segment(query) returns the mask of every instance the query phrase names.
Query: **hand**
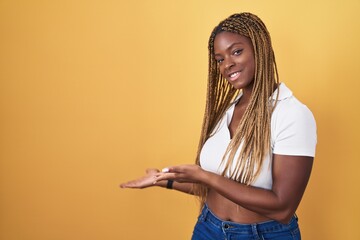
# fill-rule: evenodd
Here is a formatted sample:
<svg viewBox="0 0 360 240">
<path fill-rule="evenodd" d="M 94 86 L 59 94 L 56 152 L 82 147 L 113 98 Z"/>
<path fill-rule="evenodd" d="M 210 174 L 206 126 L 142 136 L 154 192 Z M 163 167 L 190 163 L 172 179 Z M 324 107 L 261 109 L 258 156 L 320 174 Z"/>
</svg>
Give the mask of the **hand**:
<svg viewBox="0 0 360 240">
<path fill-rule="evenodd" d="M 156 175 L 160 172 L 159 171 L 158 169 L 147 169 L 146 171 L 146 175 L 137 179 L 124 183 L 123 183 L 119 186 L 122 188 L 136 188 L 140 189 L 145 188 L 152 186 L 155 186 L 156 179 Z"/>
<path fill-rule="evenodd" d="M 182 165 L 170 167 L 166 168 L 166 171 L 160 172 L 156 174 L 156 182 L 158 182 L 164 180 L 173 180 L 177 182 L 184 183 L 200 183 L 203 181 L 201 180 L 205 178 L 206 171 L 203 170 L 200 166 L 194 164 L 190 165 Z"/>
</svg>

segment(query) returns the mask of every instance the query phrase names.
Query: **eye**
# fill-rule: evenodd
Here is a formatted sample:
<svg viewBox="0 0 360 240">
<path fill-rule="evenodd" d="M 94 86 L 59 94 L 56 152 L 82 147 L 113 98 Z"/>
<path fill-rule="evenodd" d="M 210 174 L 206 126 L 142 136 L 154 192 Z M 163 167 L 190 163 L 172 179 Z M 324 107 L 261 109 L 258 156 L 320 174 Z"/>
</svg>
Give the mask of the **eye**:
<svg viewBox="0 0 360 240">
<path fill-rule="evenodd" d="M 234 51 L 233 54 L 236 55 L 240 55 L 242 53 L 243 49 L 238 49 Z"/>
<path fill-rule="evenodd" d="M 223 59 L 215 59 L 215 61 L 219 64 L 223 62 Z"/>
</svg>

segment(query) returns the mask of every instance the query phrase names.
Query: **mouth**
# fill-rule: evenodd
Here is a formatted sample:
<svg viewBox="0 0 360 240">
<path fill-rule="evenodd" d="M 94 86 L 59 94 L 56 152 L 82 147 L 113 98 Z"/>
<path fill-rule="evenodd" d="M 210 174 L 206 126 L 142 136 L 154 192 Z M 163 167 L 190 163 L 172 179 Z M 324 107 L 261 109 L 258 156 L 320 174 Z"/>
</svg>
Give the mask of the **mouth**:
<svg viewBox="0 0 360 240">
<path fill-rule="evenodd" d="M 240 75 L 240 71 L 235 71 L 237 72 L 234 72 L 230 74 L 228 74 L 228 78 L 226 78 L 230 81 L 235 81 L 238 77 Z"/>
</svg>

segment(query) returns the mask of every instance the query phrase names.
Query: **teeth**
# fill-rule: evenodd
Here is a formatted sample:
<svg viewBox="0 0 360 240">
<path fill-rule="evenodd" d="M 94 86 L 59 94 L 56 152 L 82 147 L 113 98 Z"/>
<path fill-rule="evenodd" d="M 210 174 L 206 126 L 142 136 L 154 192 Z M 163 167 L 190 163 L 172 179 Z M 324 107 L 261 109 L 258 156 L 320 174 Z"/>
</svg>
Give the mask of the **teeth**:
<svg viewBox="0 0 360 240">
<path fill-rule="evenodd" d="M 234 77 L 238 75 L 238 72 L 234 72 L 236 73 L 232 73 L 230 76 L 230 77 Z"/>
</svg>

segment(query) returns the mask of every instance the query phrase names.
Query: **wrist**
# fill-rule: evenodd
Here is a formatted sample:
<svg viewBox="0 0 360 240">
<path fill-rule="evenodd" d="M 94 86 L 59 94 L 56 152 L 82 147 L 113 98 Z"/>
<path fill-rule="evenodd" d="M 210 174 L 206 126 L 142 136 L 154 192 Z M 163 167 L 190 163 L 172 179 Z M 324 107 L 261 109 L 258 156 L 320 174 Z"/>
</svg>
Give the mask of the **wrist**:
<svg viewBox="0 0 360 240">
<path fill-rule="evenodd" d="M 167 180 L 166 188 L 169 189 L 173 189 L 173 185 L 174 181 L 172 180 Z"/>
<path fill-rule="evenodd" d="M 167 180 L 162 180 L 157 182 L 153 185 L 155 186 L 162 187 L 162 188 L 166 188 L 167 186 Z"/>
</svg>

